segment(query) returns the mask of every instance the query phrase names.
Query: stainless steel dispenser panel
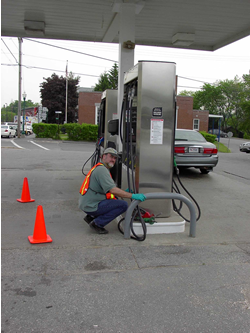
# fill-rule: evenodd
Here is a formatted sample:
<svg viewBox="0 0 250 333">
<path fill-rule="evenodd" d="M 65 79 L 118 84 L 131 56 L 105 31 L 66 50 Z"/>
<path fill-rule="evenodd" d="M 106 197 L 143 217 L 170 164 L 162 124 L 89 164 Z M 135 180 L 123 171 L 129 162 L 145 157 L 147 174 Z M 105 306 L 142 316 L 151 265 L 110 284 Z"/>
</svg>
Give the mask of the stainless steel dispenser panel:
<svg viewBox="0 0 250 333">
<path fill-rule="evenodd" d="M 131 71 L 131 75 L 125 75 L 125 83 L 129 83 L 129 77 L 135 79 L 135 72 L 138 71 L 137 102 L 136 150 L 135 179 L 137 193 L 168 192 L 172 192 L 174 133 L 175 117 L 175 95 L 176 67 L 175 63 L 163 62 L 140 61 Z M 162 199 L 160 200 L 150 200 L 143 203 L 140 206 L 161 217 L 169 217 L 171 214 L 171 200 Z M 125 188 L 124 180 L 127 168 L 123 166 L 123 171 L 122 180 Z"/>
<path fill-rule="evenodd" d="M 118 91 L 109 89 L 102 93 L 102 99 L 106 97 L 105 116 L 104 135 L 104 147 L 105 149 L 108 145 L 108 141 L 109 141 L 113 142 L 117 147 L 117 135 L 111 135 L 108 131 L 108 122 L 113 119 L 117 119 L 118 118 L 117 111 L 117 99 Z"/>
</svg>

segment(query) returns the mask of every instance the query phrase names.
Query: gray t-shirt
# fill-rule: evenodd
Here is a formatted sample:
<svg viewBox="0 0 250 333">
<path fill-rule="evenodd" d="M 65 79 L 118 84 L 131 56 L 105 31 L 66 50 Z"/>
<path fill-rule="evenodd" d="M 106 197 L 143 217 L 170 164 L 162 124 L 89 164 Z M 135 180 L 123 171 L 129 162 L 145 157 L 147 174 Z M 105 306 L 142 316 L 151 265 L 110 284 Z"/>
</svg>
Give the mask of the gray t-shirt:
<svg viewBox="0 0 250 333">
<path fill-rule="evenodd" d="M 106 199 L 106 195 L 104 195 L 112 189 L 112 188 L 116 187 L 116 185 L 112 178 L 111 178 L 109 170 L 104 166 L 100 165 L 102 166 L 97 166 L 95 170 L 92 173 L 90 177 L 89 188 L 86 194 L 84 195 L 79 194 L 79 208 L 83 210 L 84 211 L 89 212 L 96 211 L 98 207 L 99 202 Z"/>
</svg>

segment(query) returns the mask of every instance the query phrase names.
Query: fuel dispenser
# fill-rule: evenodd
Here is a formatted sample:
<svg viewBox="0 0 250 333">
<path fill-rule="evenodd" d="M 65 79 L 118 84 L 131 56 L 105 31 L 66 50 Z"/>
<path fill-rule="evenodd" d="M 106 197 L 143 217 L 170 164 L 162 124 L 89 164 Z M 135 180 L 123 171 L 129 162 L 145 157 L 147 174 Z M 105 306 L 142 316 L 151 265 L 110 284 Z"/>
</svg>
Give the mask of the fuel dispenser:
<svg viewBox="0 0 250 333">
<path fill-rule="evenodd" d="M 98 132 L 98 139 L 96 143 L 96 149 L 94 153 L 91 157 L 91 168 L 100 161 L 100 158 L 104 149 L 111 147 L 117 150 L 117 140 L 119 121 L 117 113 L 117 97 L 118 91 L 116 90 L 106 89 L 102 94 L 101 101 L 97 116 Z M 112 177 L 117 184 L 118 187 L 121 187 L 121 153 L 120 157 L 114 167 L 110 170 Z M 85 166 L 86 162 L 83 167 Z"/>
<path fill-rule="evenodd" d="M 105 90 L 102 94 L 100 107 L 98 113 L 98 138 L 103 137 L 103 142 L 102 146 L 105 148 L 111 147 L 117 150 L 116 136 L 118 133 L 118 121 L 119 123 L 117 112 L 117 90 L 113 90 L 109 89 L 110 90 Z"/>
<path fill-rule="evenodd" d="M 133 213 L 130 224 L 132 234 L 132 238 L 142 241 L 146 238 L 147 229 L 144 218 L 146 214 L 150 217 L 157 218 L 157 225 L 177 225 L 180 231 L 176 231 L 175 227 L 169 232 L 183 232 L 185 227 L 185 220 L 179 219 L 177 213 L 184 218 L 180 213 L 182 203 L 178 209 L 173 200 L 173 210 L 171 209 L 172 199 L 180 196 L 180 192 L 176 184 L 173 180 L 174 152 L 174 142 L 176 111 L 176 64 L 172 62 L 139 61 L 139 63 L 127 72 L 124 77 L 124 94 L 120 120 L 117 115 L 117 90 L 107 90 L 103 93 L 98 115 L 98 139 L 96 145 L 96 150 L 91 157 L 91 167 L 98 163 L 103 149 L 110 147 L 114 148 L 118 151 L 119 157 L 114 167 L 110 170 L 113 178 L 119 188 L 136 193 L 148 193 L 150 198 L 155 196 L 158 200 L 147 200 L 141 203 Z M 141 224 L 135 233 L 133 220 L 139 217 Z M 123 148 L 119 151 L 119 135 Z M 141 228 L 144 236 L 137 236 L 136 232 L 141 233 Z M 120 225 L 122 220 L 119 221 L 118 228 L 123 233 Z M 186 189 L 181 185 L 193 200 L 194 199 Z M 177 197 L 170 192 L 177 192 Z M 125 230 L 126 236 L 127 238 L 129 232 Z M 142 212 L 146 213 L 142 216 Z"/>
<path fill-rule="evenodd" d="M 121 139 L 123 148 L 122 151 L 122 190 L 128 188 L 136 193 L 172 192 L 174 133 L 175 129 L 175 91 L 176 69 L 175 63 L 167 62 L 141 61 L 124 75 L 124 94 L 123 109 L 121 118 L 122 124 Z M 169 217 L 171 214 L 171 200 L 161 199 L 148 201 L 139 205 L 144 208 L 151 214 L 160 218 Z"/>
</svg>

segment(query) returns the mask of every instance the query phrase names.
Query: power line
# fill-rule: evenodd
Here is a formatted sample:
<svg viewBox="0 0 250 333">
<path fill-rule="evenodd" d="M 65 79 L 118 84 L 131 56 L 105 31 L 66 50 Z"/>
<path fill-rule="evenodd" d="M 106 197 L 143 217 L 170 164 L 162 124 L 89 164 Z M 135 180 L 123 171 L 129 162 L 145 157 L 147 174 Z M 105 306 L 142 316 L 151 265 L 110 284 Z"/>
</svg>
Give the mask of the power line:
<svg viewBox="0 0 250 333">
<path fill-rule="evenodd" d="M 52 58 L 44 57 L 33 55 L 23 53 L 23 56 L 28 57 L 43 59 L 55 61 L 60 62 L 64 62 L 65 64 L 65 60 L 63 60 Z M 78 62 L 74 62 L 70 61 L 70 64 L 75 64 L 79 65 L 86 66 L 105 68 L 108 66 L 105 65 L 95 65 L 86 63 Z"/>
<path fill-rule="evenodd" d="M 202 89 L 202 87 L 195 87 L 183 86 L 177 85 L 178 88 L 181 88 L 179 87 L 183 88 L 196 89 Z"/>
<path fill-rule="evenodd" d="M 25 65 L 22 64 L 21 66 L 26 68 L 29 69 L 37 69 L 46 70 L 50 71 L 61 72 L 65 73 L 65 71 L 61 70 L 45 68 L 33 66 L 29 66 Z M 96 75 L 87 74 L 72 72 L 72 74 L 84 76 L 96 77 L 100 77 Z M 6 66 L 17 66 L 17 64 L 5 64 L 1 63 L 1 65 Z"/>
<path fill-rule="evenodd" d="M 118 61 L 113 60 L 97 56 L 89 54 L 74 50 L 62 47 L 61 47 L 54 45 L 38 41 L 27 38 L 23 38 L 26 40 L 42 44 L 53 47 L 76 53 L 81 54 L 92 57 L 104 60 L 113 62 L 118 63 Z"/>
<path fill-rule="evenodd" d="M 2 37 L 1 39 L 2 41 L 6 47 L 9 51 L 16 61 L 17 64 L 18 62 L 17 60 L 11 51 L 8 47 Z"/>
<path fill-rule="evenodd" d="M 202 83 L 206 83 L 211 84 L 209 82 L 203 81 L 198 80 L 190 78 L 179 76 L 177 77 L 180 78 L 194 81 Z"/>
</svg>

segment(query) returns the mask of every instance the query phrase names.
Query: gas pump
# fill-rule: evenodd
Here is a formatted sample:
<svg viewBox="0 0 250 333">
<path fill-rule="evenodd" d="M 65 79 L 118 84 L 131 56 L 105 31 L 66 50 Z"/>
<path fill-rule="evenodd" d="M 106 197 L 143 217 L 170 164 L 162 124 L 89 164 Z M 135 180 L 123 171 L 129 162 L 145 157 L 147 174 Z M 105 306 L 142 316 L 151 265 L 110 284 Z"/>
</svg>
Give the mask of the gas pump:
<svg viewBox="0 0 250 333">
<path fill-rule="evenodd" d="M 185 220 L 178 219 L 176 212 L 182 217 L 180 213 L 181 206 L 177 207 L 173 201 L 174 210 L 171 209 L 172 199 L 162 199 L 161 193 L 180 192 L 175 182 L 173 183 L 174 149 L 174 142 L 176 111 L 176 63 L 168 62 L 139 61 L 139 63 L 126 73 L 124 79 L 124 96 L 120 119 L 117 116 L 117 90 L 106 90 L 103 94 L 98 116 L 98 138 L 95 155 L 92 159 L 92 166 L 98 163 L 103 149 L 110 147 L 118 149 L 118 134 L 122 144 L 122 151 L 118 151 L 119 157 L 111 172 L 113 178 L 119 188 L 136 193 L 156 193 L 159 199 L 142 202 L 134 211 L 131 220 L 131 231 L 135 239 L 142 241 L 146 239 L 147 228 L 145 224 L 146 217 L 153 217 L 158 226 L 166 224 L 178 224 L 178 231 L 172 226 L 172 232 L 184 232 Z M 138 236 L 134 230 L 134 219 L 139 219 L 141 224 L 139 232 L 143 231 L 143 236 Z M 119 231 L 123 232 L 120 226 L 122 219 L 118 224 Z M 173 216 L 173 222 L 169 221 Z"/>
<path fill-rule="evenodd" d="M 98 138 L 96 143 L 96 147 L 95 151 L 91 157 L 84 163 L 83 169 L 87 162 L 91 159 L 91 167 L 98 163 L 102 154 L 103 150 L 109 147 L 116 149 L 117 145 L 118 126 L 119 122 L 117 114 L 117 90 L 106 89 L 102 94 L 101 101 L 97 116 L 98 132 Z M 119 188 L 121 185 L 121 172 L 118 171 L 121 166 L 120 160 L 119 158 L 114 167 L 110 170 L 112 177 Z"/>
<path fill-rule="evenodd" d="M 140 61 L 138 64 L 125 74 L 124 83 L 124 99 L 122 116 L 123 128 L 121 135 L 121 139 L 123 147 L 122 152 L 122 190 L 128 188 L 136 193 L 172 192 L 174 133 L 175 129 L 175 88 L 176 72 L 175 63 L 165 62 Z M 171 214 L 171 200 L 161 199 L 160 200 L 148 201 L 139 205 L 144 208 L 151 214 L 160 218 L 169 217 Z"/>
</svg>

